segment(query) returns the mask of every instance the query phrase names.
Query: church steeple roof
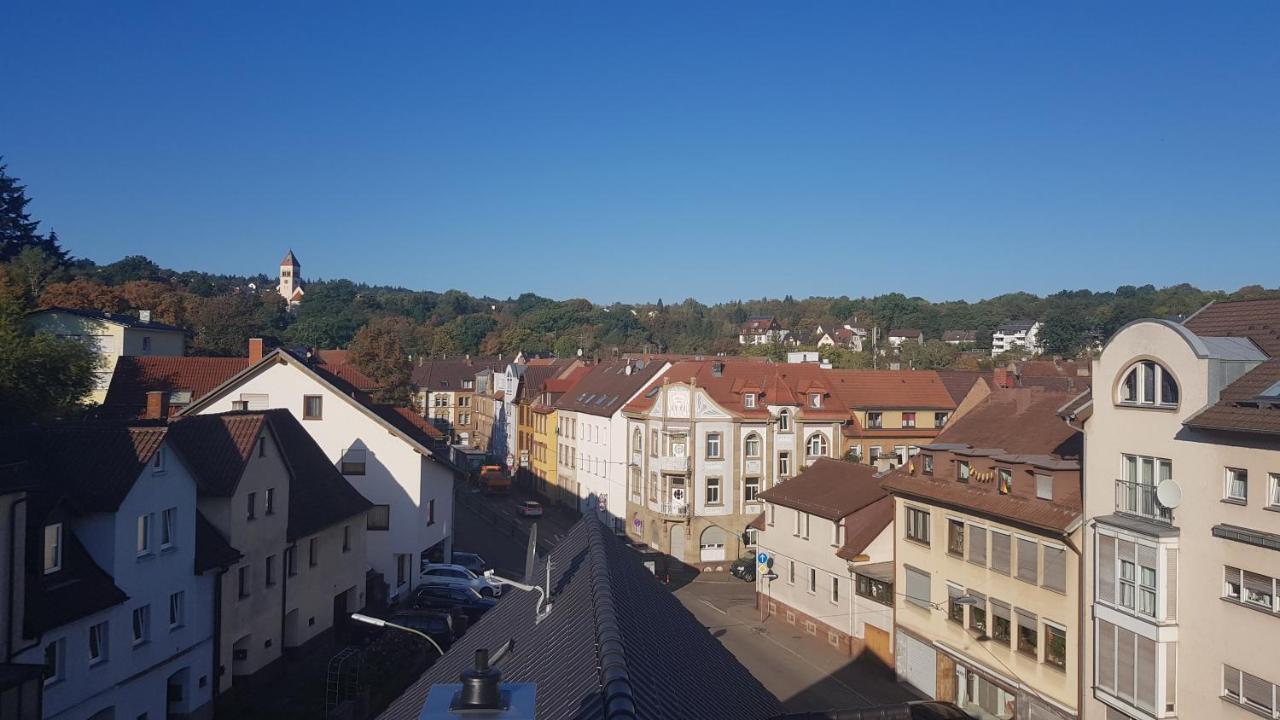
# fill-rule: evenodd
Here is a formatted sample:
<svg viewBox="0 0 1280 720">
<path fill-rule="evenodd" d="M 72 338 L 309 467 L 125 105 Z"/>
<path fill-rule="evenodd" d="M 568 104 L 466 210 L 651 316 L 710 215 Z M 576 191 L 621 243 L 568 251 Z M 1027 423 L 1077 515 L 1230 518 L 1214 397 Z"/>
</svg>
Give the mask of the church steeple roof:
<svg viewBox="0 0 1280 720">
<path fill-rule="evenodd" d="M 281 262 L 281 266 L 285 266 L 300 267 L 300 262 L 295 257 L 291 250 L 291 248 Z"/>
</svg>

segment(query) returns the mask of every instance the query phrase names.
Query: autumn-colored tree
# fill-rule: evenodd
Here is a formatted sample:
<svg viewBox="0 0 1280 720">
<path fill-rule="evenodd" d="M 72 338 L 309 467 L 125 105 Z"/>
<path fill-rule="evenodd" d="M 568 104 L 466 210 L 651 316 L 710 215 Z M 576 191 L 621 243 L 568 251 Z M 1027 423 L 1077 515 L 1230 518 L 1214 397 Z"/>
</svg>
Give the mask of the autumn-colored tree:
<svg viewBox="0 0 1280 720">
<path fill-rule="evenodd" d="M 350 361 L 363 372 L 378 383 L 379 388 L 374 394 L 375 399 L 380 402 L 407 406 L 411 397 L 411 378 L 412 366 L 405 348 L 406 338 L 412 337 L 412 323 L 407 318 L 395 317 L 375 318 L 358 331 L 348 348 Z"/>
<path fill-rule="evenodd" d="M 77 278 L 69 282 L 57 282 L 48 284 L 39 296 L 40 307 L 61 307 L 77 309 L 89 309 L 110 312 L 122 312 L 127 309 L 127 304 L 117 288 L 84 278 Z"/>
<path fill-rule="evenodd" d="M 249 338 L 272 334 L 262 321 L 263 300 L 255 295 L 247 293 L 234 293 L 227 295 L 203 299 L 191 314 L 195 331 L 194 346 L 199 354 L 226 356 L 242 356 L 246 353 Z"/>
</svg>

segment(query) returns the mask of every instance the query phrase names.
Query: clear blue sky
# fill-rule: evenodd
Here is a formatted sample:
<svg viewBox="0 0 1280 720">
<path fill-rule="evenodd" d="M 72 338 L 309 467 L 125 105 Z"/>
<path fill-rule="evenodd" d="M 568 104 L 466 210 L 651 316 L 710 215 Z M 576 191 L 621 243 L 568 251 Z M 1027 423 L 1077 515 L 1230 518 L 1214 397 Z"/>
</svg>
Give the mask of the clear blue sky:
<svg viewBox="0 0 1280 720">
<path fill-rule="evenodd" d="M 934 299 L 977 298 L 1011 291 L 1190 282 L 1213 289 L 1276 283 L 1280 246 L 1280 4 L 1271 0 L 1191 5 L 1170 2 L 773 2 L 174 3 L 24 2 L 5 7 L 0 152 L 34 195 L 33 210 L 73 253 L 104 262 L 140 252 L 169 267 L 234 273 L 271 272 L 288 246 L 299 255 L 305 275 L 505 296 L 521 293 L 624 301 L 872 294 L 897 290 Z"/>
</svg>

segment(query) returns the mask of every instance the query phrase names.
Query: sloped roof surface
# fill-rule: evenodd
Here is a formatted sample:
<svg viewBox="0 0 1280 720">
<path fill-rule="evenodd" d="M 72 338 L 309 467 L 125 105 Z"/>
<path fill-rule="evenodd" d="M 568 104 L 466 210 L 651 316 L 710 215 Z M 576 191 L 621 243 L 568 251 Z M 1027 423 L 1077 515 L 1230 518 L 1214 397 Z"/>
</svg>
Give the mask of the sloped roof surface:
<svg viewBox="0 0 1280 720">
<path fill-rule="evenodd" d="M 104 417 L 122 419 L 143 417 L 146 410 L 146 395 L 148 391 L 190 392 L 193 401 L 209 392 L 231 377 L 249 366 L 249 358 L 179 357 L 123 356 L 118 359 L 100 414 Z M 176 414 L 182 407 L 171 405 L 171 414 Z"/>
<path fill-rule="evenodd" d="M 112 313 L 98 310 L 71 308 L 53 306 L 35 311 L 36 313 L 45 312 L 64 313 L 88 319 L 103 321 L 131 328 L 159 331 L 178 332 L 186 332 L 183 328 L 163 323 L 151 321 L 142 321 L 139 317 L 118 313 Z"/>
<path fill-rule="evenodd" d="M 537 594 L 512 590 L 379 717 L 385 720 L 415 720 L 433 683 L 456 683 L 462 670 L 473 666 L 475 649 L 494 649 L 513 638 L 515 650 L 501 665 L 504 682 L 537 683 L 537 717 L 541 720 L 628 718 L 687 720 L 750 720 L 774 716 L 781 710 L 775 698 L 646 570 L 637 554 L 590 517 L 582 519 L 570 531 L 551 554 L 553 611 L 542 623 L 534 623 Z"/>
<path fill-rule="evenodd" d="M 96 564 L 75 533 L 64 525 L 61 569 L 49 574 L 43 573 L 43 528 L 46 522 L 55 522 L 60 519 L 41 512 L 32 506 L 33 513 L 28 517 L 26 558 L 25 609 L 24 625 L 28 635 L 36 635 L 124 602 L 129 598 L 114 582 L 113 578 Z"/>
<path fill-rule="evenodd" d="M 665 364 L 659 362 L 612 361 L 594 365 L 589 372 L 581 377 L 570 392 L 565 393 L 556 403 L 557 409 L 607 417 L 611 415 L 625 404 L 629 398 L 644 387 Z M 627 372 L 628 365 L 632 371 Z"/>
<path fill-rule="evenodd" d="M 886 493 L 884 497 L 856 511 L 845 520 L 845 540 L 835 554 L 841 558 L 853 561 L 893 522 L 894 508 L 892 497 Z"/>
<path fill-rule="evenodd" d="M 230 545 L 228 541 L 214 525 L 201 513 L 196 511 L 196 520 L 195 572 L 202 573 L 215 568 L 225 568 L 237 563 L 244 555 Z"/>
<path fill-rule="evenodd" d="M 117 509 L 166 437 L 166 428 L 161 425 L 132 426 L 114 423 L 86 423 L 63 425 L 27 431 L 18 431 L 3 434 L 3 443 L 11 446 L 9 452 L 23 456 L 32 463 L 32 471 L 48 491 L 66 496 L 81 512 L 110 512 Z"/>
<path fill-rule="evenodd" d="M 476 374 L 485 370 L 504 369 L 508 361 L 495 358 L 471 358 L 473 359 L 428 360 L 415 367 L 412 372 L 412 383 L 422 390 L 455 392 L 463 389 L 462 380 L 474 380 Z"/>
<path fill-rule="evenodd" d="M 1201 337 L 1247 337 L 1271 357 L 1280 356 L 1280 299 L 1263 299 L 1211 303 L 1183 323 L 1185 327 Z"/>
<path fill-rule="evenodd" d="M 289 495 L 288 538 L 292 540 L 303 538 L 368 510 L 372 505 L 342 474 L 296 418 L 287 410 L 273 410 L 268 412 L 270 424 L 292 474 Z"/>
<path fill-rule="evenodd" d="M 939 374 L 933 371 L 853 370 L 829 370 L 830 385 L 834 394 L 851 409 L 886 409 L 891 408 L 952 410 L 958 404 Z"/>
<path fill-rule="evenodd" d="M 1057 410 L 1071 401 L 1076 395 L 1072 393 L 1050 391 L 1040 388 L 996 389 L 966 414 L 945 427 L 935 440 L 935 444 L 961 444 L 976 448 L 997 448 L 1011 454 L 1053 454 L 1065 457 L 1079 457 L 1081 444 L 1080 433 L 1067 426 L 1057 415 Z"/>
<path fill-rule="evenodd" d="M 1259 399 L 1261 395 L 1280 382 L 1280 358 L 1274 358 L 1262 363 L 1238 379 L 1222 391 L 1218 402 L 1206 408 L 1185 422 L 1188 427 L 1253 433 L 1280 434 L 1280 403 L 1273 399 Z"/>
<path fill-rule="evenodd" d="M 760 493 L 759 497 L 768 502 L 796 509 L 831 520 L 837 520 L 886 497 L 887 493 L 881 488 L 876 469 L 872 466 L 825 458 L 819 458 L 795 477 Z"/>
<path fill-rule="evenodd" d="M 209 415 L 192 415 L 176 420 L 170 427 L 170 437 L 176 448 L 190 466 L 201 494 L 222 497 L 228 497 L 234 494 L 266 419 L 267 411 L 259 412 L 234 412 Z"/>
</svg>

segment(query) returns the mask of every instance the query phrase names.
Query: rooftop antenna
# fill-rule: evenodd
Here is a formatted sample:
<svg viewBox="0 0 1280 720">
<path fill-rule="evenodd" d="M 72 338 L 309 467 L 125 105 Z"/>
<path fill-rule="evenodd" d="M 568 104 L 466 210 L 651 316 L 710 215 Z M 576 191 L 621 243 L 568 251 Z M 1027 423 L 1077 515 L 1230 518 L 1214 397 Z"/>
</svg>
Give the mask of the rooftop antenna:
<svg viewBox="0 0 1280 720">
<path fill-rule="evenodd" d="M 550 600 L 550 572 L 552 563 L 549 557 L 545 560 L 545 587 L 523 583 L 499 576 L 492 570 L 485 571 L 484 578 L 528 592 L 537 592 L 539 596 L 538 604 L 535 610 L 535 624 L 541 623 L 552 611 L 552 604 Z M 525 580 L 532 580 L 534 575 L 537 553 L 536 549 L 537 537 L 537 527 L 535 523 L 531 528 L 526 558 L 526 564 L 524 574 Z"/>
</svg>

